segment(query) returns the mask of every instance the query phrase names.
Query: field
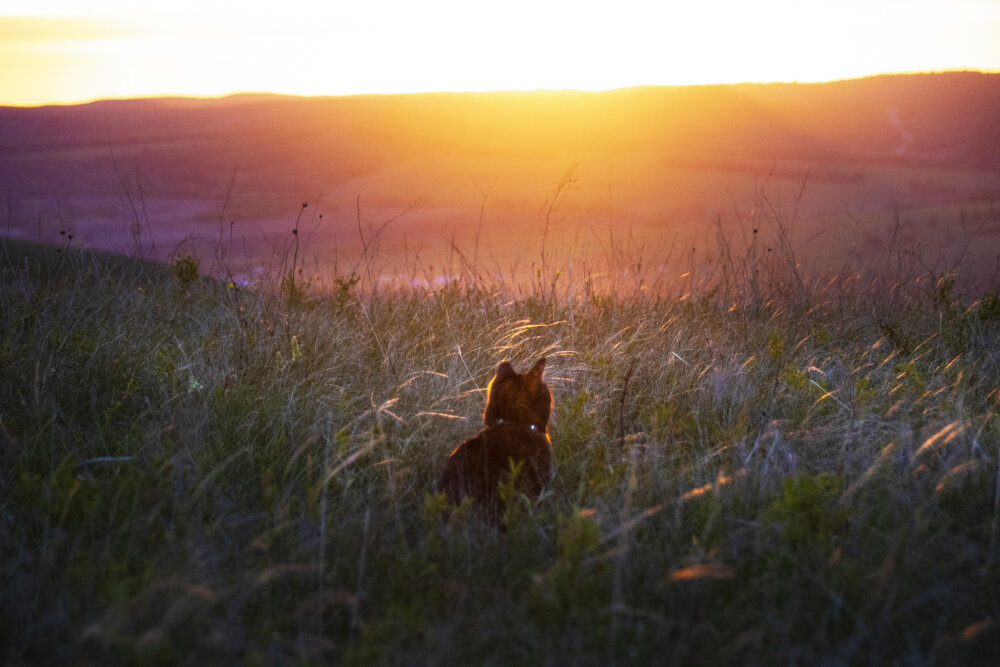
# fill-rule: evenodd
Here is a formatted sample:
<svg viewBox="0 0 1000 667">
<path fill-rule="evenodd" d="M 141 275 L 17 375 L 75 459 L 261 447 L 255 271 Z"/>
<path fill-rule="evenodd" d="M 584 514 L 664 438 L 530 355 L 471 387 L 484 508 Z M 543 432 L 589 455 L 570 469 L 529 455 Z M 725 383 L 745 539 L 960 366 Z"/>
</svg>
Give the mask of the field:
<svg viewBox="0 0 1000 667">
<path fill-rule="evenodd" d="M 441 99 L 261 100 L 107 102 L 69 109 L 0 110 L 0 173 L 9 191 L 0 263 L 0 661 L 11 664 L 943 664 L 992 664 L 1000 637 L 1000 221 L 995 112 L 990 111 L 999 78 L 959 77 L 830 84 L 806 110 L 796 87 L 576 95 L 579 117 L 548 97 Z M 500 360 L 525 369 L 542 355 L 553 396 L 553 482 L 537 501 L 515 497 L 497 528 L 435 492 L 450 450 L 478 430 L 488 381 Z M 590 120 L 605 105 L 630 110 L 625 122 L 600 132 Z M 950 117 L 922 96 L 926 86 L 951 95 Z M 686 95 L 696 96 L 707 117 L 684 115 Z M 470 112 L 485 100 L 504 122 Z M 522 144 L 505 135 L 515 126 L 531 130 Z M 650 134 L 670 107 L 669 130 Z"/>
<path fill-rule="evenodd" d="M 902 663 L 984 664 L 1000 633 L 1000 421 L 997 416 L 1000 302 L 993 292 L 967 305 L 956 298 L 950 277 L 912 274 L 903 290 L 876 283 L 813 292 L 799 284 L 792 263 L 747 254 L 739 272 L 720 264 L 682 294 L 655 294 L 645 288 L 568 296 L 555 283 L 451 282 L 438 288 L 365 286 L 356 274 L 339 275 L 325 288 L 295 280 L 295 271 L 256 291 L 207 277 L 190 257 L 162 265 L 77 249 L 7 241 L 2 250 L 0 563 L 0 638 L 7 663 L 194 662 L 396 664 Z M 521 368 L 543 354 L 556 405 L 551 427 L 556 473 L 550 488 L 537 502 L 512 503 L 499 531 L 435 494 L 435 481 L 452 446 L 476 431 L 485 385 L 499 360 L 510 358 Z"/>
</svg>

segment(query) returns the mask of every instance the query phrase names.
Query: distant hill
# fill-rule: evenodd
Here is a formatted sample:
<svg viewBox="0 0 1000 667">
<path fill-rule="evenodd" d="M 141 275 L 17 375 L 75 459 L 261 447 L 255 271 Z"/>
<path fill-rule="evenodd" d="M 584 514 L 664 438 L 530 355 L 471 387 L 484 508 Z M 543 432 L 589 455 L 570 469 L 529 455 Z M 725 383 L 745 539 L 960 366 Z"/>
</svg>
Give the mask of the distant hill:
<svg viewBox="0 0 1000 667">
<path fill-rule="evenodd" d="M 164 253 L 189 242 L 207 254 L 224 234 L 248 260 L 267 255 L 307 201 L 314 255 L 337 258 L 357 245 L 360 225 L 406 213 L 385 244 L 386 251 L 399 253 L 417 242 L 427 254 L 453 233 L 494 232 L 489 252 L 515 254 L 537 234 L 539 210 L 563 175 L 572 172 L 576 189 L 557 217 L 570 223 L 561 228 L 568 244 L 579 230 L 626 224 L 653 238 L 665 230 L 694 238 L 721 216 L 752 213 L 756 189 L 766 183 L 773 195 L 809 184 L 808 195 L 797 210 L 811 234 L 829 231 L 832 221 L 879 222 L 902 210 L 925 227 L 947 220 L 993 220 L 1000 163 L 1000 74 L 949 73 L 883 76 L 821 84 L 758 84 L 632 88 L 603 92 L 557 91 L 304 97 L 251 94 L 215 99 L 175 98 L 101 101 L 83 105 L 0 109 L 0 197 L 6 198 L 5 236 L 55 242 L 67 228 L 87 246 L 121 250 L 134 246 L 131 229 L 146 228 L 148 249 Z"/>
<path fill-rule="evenodd" d="M 756 84 L 633 88 L 597 93 L 573 91 L 510 93 L 456 93 L 306 98 L 260 95 L 235 96 L 221 99 L 159 99 L 97 102 L 83 105 L 30 108 L 0 108 L 0 152 L 6 155 L 19 152 L 210 138 L 216 146 L 237 142 L 244 146 L 226 146 L 225 157 L 245 151 L 268 154 L 281 161 L 304 152 L 336 154 L 338 161 L 362 161 L 368 146 L 396 151 L 492 154 L 542 154 L 564 149 L 625 150 L 636 148 L 727 157 L 838 159 L 925 163 L 1000 169 L 1000 74 L 956 73 L 881 76 L 823 84 Z"/>
</svg>

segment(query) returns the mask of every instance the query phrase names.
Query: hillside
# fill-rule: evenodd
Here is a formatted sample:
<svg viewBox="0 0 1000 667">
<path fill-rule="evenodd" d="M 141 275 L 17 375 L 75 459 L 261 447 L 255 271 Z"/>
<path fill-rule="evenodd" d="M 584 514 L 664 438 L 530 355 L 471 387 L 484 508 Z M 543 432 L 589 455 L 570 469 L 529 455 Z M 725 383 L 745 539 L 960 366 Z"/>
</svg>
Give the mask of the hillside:
<svg viewBox="0 0 1000 667">
<path fill-rule="evenodd" d="M 260 158 L 259 150 L 286 149 L 283 158 L 294 163 L 307 140 L 306 152 L 325 153 L 332 161 L 345 161 L 341 151 L 348 147 L 375 146 L 404 151 L 489 153 L 500 155 L 557 151 L 655 149 L 665 152 L 695 152 L 731 157 L 898 160 L 1000 169 L 1000 144 L 991 140 L 1000 135 L 1000 75 L 949 73 L 925 75 L 892 75 L 822 84 L 755 84 L 636 88 L 597 93 L 569 91 L 517 93 L 466 93 L 300 98 L 248 94 L 221 99 L 168 99 L 108 101 L 76 106 L 32 108 L 0 108 L 0 149 L 6 155 L 44 150 L 208 140 L 230 146 L 235 156 Z"/>
<path fill-rule="evenodd" d="M 227 98 L 105 101 L 80 106 L 0 109 L 0 182 L 7 200 L 7 235 L 55 243 L 69 229 L 83 245 L 121 251 L 137 247 L 128 230 L 142 227 L 145 253 L 163 257 L 184 247 L 206 258 L 231 231 L 247 270 L 267 260 L 276 239 L 286 235 L 303 202 L 312 203 L 307 216 L 311 253 L 319 271 L 335 257 L 357 259 L 364 249 L 358 231 L 384 229 L 380 250 L 400 272 L 414 246 L 440 264 L 454 245 L 481 247 L 502 263 L 530 263 L 546 228 L 560 247 L 588 260 L 612 227 L 644 246 L 705 246 L 707 229 L 758 217 L 764 199 L 796 214 L 797 243 L 818 238 L 799 258 L 828 268 L 832 258 L 854 253 L 875 262 L 890 238 L 903 238 L 907 246 L 937 244 L 944 233 L 950 261 L 985 266 L 989 253 L 971 262 L 965 256 L 970 243 L 978 251 L 999 241 L 995 203 L 1000 197 L 1000 74 L 953 73 L 889 76 L 829 83 L 636 88 L 596 93 L 572 91 L 297 98 L 246 94 Z M 562 180 L 568 185 L 548 228 L 541 213 Z"/>
</svg>

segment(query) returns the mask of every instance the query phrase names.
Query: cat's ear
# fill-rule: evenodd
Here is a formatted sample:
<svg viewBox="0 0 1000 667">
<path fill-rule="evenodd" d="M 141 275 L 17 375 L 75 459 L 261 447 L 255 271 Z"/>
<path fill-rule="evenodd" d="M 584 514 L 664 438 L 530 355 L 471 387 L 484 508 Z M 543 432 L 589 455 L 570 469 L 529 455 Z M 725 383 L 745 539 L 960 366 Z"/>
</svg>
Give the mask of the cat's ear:
<svg viewBox="0 0 1000 667">
<path fill-rule="evenodd" d="M 495 380 L 502 380 L 511 376 L 516 375 L 516 373 L 510 362 L 505 360 L 498 365 L 495 376 Z"/>
<path fill-rule="evenodd" d="M 527 374 L 536 378 L 540 381 L 545 367 L 546 361 L 546 357 L 541 357 Z"/>
</svg>

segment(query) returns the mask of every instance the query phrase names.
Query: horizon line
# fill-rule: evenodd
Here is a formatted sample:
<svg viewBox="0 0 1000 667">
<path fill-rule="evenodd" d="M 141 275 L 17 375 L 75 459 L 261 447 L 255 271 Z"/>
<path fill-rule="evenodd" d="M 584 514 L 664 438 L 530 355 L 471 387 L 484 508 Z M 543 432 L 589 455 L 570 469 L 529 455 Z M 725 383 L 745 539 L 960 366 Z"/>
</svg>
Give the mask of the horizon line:
<svg viewBox="0 0 1000 667">
<path fill-rule="evenodd" d="M 391 92 L 375 91 L 365 91 L 338 93 L 299 93 L 286 91 L 252 90 L 235 90 L 209 94 L 170 92 L 134 95 L 112 95 L 66 100 L 52 100 L 33 103 L 12 103 L 0 101 L 0 108 L 15 108 L 24 109 L 81 106 L 103 102 L 174 100 L 209 101 L 243 97 L 278 97 L 299 99 L 381 97 L 431 95 L 524 94 L 553 93 L 602 93 L 650 88 L 690 88 L 740 86 L 794 85 L 822 85 L 886 77 L 924 76 L 955 74 L 978 74 L 987 76 L 1000 74 L 1000 69 L 962 68 L 945 68 L 947 69 L 882 72 L 828 79 L 809 80 L 725 81 L 698 83 L 666 84 L 649 83 L 590 89 L 578 87 L 552 88 L 524 88 L 409 90 Z"/>
</svg>

